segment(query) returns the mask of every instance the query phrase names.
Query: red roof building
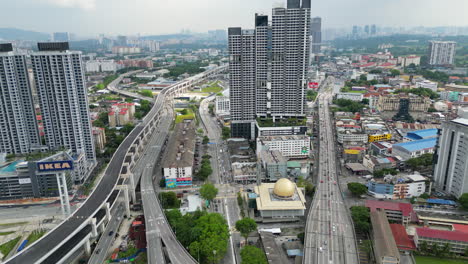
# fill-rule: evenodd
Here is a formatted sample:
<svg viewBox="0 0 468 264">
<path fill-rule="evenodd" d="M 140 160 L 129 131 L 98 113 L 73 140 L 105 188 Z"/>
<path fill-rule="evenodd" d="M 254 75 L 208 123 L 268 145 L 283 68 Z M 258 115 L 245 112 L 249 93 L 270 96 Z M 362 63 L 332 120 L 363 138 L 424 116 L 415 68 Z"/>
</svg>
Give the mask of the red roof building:
<svg viewBox="0 0 468 264">
<path fill-rule="evenodd" d="M 452 224 L 453 230 L 453 231 L 457 231 L 461 232 L 468 233 L 468 225 L 460 224 Z"/>
<path fill-rule="evenodd" d="M 390 226 L 394 239 L 399 250 L 406 251 L 412 250 L 410 251 L 412 251 L 416 249 L 415 243 L 414 242 L 408 235 L 404 226 L 399 224 L 390 224 Z"/>
<path fill-rule="evenodd" d="M 439 230 L 424 227 L 422 228 L 416 228 L 416 232 L 414 237 L 414 241 L 418 249 L 422 243 L 426 241 L 427 245 L 438 244 L 439 246 L 443 246 L 446 244 L 450 244 L 450 252 L 457 254 L 463 254 L 465 250 L 468 246 L 468 237 L 467 233 L 459 231 L 455 231 Z"/>
<path fill-rule="evenodd" d="M 378 210 L 385 210 L 386 213 L 389 220 L 401 222 L 403 225 L 407 225 L 410 222 L 417 222 L 417 216 L 413 209 L 412 205 L 409 203 L 403 203 L 384 201 L 370 200 L 366 200 L 365 206 L 369 208 L 371 212 Z"/>
</svg>

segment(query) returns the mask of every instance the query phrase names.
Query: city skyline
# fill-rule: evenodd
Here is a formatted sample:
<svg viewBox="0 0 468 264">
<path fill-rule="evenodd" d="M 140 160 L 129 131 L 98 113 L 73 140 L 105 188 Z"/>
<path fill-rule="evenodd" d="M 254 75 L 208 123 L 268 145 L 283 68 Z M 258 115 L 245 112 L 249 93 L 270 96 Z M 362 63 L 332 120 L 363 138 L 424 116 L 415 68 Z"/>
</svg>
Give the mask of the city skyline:
<svg viewBox="0 0 468 264">
<path fill-rule="evenodd" d="M 72 33 L 82 36 L 95 36 L 101 33 L 116 35 L 120 34 L 133 35 L 139 34 L 143 35 L 164 34 L 179 32 L 183 29 L 187 29 L 198 32 L 235 26 L 247 27 L 252 24 L 252 18 L 246 14 L 257 13 L 271 15 L 271 7 L 281 5 L 283 1 L 263 0 L 252 2 L 246 0 L 232 1 L 224 1 L 203 0 L 195 2 L 189 1 L 182 4 L 175 2 L 140 0 L 130 2 L 124 1 L 112 1 L 112 6 L 109 0 L 43 0 L 39 1 L 25 0 L 19 0 L 14 2 L 4 2 L 0 14 L 4 19 L 0 27 L 12 27 L 48 33 L 63 31 Z M 443 10 L 448 7 L 448 3 L 435 0 L 426 1 L 418 0 L 409 3 L 403 0 L 383 1 L 360 0 L 359 3 L 334 0 L 323 2 L 316 0 L 312 2 L 311 15 L 323 17 L 323 27 L 342 27 L 351 24 L 361 25 L 372 24 L 391 26 L 468 26 L 468 22 L 463 15 L 463 10 L 468 9 L 468 2 L 461 0 L 451 0 L 449 4 L 458 7 L 448 12 L 443 12 L 427 14 L 433 10 Z M 167 23 L 168 20 L 174 20 L 178 23 Z M 22 12 L 12 12 L 15 10 L 22 10 Z M 44 17 L 50 18 L 45 21 Z"/>
</svg>

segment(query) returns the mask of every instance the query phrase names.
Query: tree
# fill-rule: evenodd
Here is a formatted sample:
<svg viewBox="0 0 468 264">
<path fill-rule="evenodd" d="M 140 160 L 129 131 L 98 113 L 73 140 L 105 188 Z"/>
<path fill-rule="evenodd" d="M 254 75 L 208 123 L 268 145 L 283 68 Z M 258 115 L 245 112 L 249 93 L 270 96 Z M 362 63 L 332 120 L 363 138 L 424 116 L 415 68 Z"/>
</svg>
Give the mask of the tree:
<svg viewBox="0 0 468 264">
<path fill-rule="evenodd" d="M 365 74 L 361 74 L 359 80 L 362 81 L 367 81 L 367 76 Z"/>
<path fill-rule="evenodd" d="M 137 93 L 141 94 L 142 96 L 149 97 L 153 97 L 153 95 L 152 91 L 148 90 L 142 90 Z"/>
<path fill-rule="evenodd" d="M 394 77 L 400 75 L 401 74 L 399 70 L 394 69 L 390 70 L 391 77 L 392 76 Z"/>
<path fill-rule="evenodd" d="M 468 193 L 463 193 L 465 194 L 462 194 L 458 200 L 458 201 L 463 209 L 468 210 Z"/>
<path fill-rule="evenodd" d="M 423 169 L 429 167 L 431 167 L 433 164 L 433 159 L 434 157 L 432 153 L 427 153 L 420 156 L 420 157 L 408 159 L 405 163 L 408 166 L 413 170 Z"/>
<path fill-rule="evenodd" d="M 176 193 L 171 191 L 172 192 L 162 192 L 160 193 L 160 197 L 161 203 L 164 209 L 180 208 L 180 201 L 177 197 Z"/>
<path fill-rule="evenodd" d="M 202 142 L 202 144 L 206 145 L 209 141 L 209 138 L 206 136 L 204 136 Z"/>
<path fill-rule="evenodd" d="M 159 183 L 159 185 L 161 188 L 165 188 L 166 187 L 166 183 L 164 178 L 162 178 Z"/>
<path fill-rule="evenodd" d="M 348 185 L 347 185 L 350 192 L 354 195 L 358 197 L 366 193 L 367 193 L 367 187 L 361 183 L 351 182 L 352 183 L 348 183 Z"/>
<path fill-rule="evenodd" d="M 419 198 L 426 199 L 427 199 L 431 196 L 428 195 L 430 194 L 424 193 L 420 195 Z"/>
<path fill-rule="evenodd" d="M 228 140 L 226 139 L 230 138 L 231 134 L 231 131 L 229 127 L 223 126 L 222 129 L 222 139 L 224 140 Z"/>
<path fill-rule="evenodd" d="M 300 240 L 302 244 L 304 244 L 305 232 L 301 232 L 303 233 L 299 233 L 297 236 L 299 240 Z"/>
<path fill-rule="evenodd" d="M 361 103 L 367 105 L 369 104 L 369 99 L 365 98 L 363 99 L 362 99 Z"/>
<path fill-rule="evenodd" d="M 242 219 L 237 221 L 235 225 L 235 227 L 241 234 L 245 239 L 246 243 L 249 234 L 257 229 L 257 225 L 255 221 L 253 219 L 249 218 L 244 218 Z"/>
<path fill-rule="evenodd" d="M 183 109 L 179 112 L 183 115 L 187 115 L 188 114 L 188 110 L 187 109 Z"/>
<path fill-rule="evenodd" d="M 243 247 L 241 250 L 240 254 L 242 259 L 241 264 L 268 264 L 264 251 L 254 246 L 246 245 L 248 246 Z"/>
<path fill-rule="evenodd" d="M 211 201 L 215 198 L 218 193 L 218 189 L 212 184 L 210 183 L 209 183 L 202 185 L 202 187 L 200 189 L 200 193 L 201 197 L 209 201 Z"/>
<path fill-rule="evenodd" d="M 429 113 L 437 112 L 437 110 L 433 107 L 429 107 L 428 110 Z"/>
<path fill-rule="evenodd" d="M 350 208 L 351 214 L 351 216 L 354 222 L 356 229 L 357 230 L 361 232 L 368 232 L 368 231 L 370 227 L 369 219 L 370 215 L 368 208 L 364 206 L 353 206 Z"/>
<path fill-rule="evenodd" d="M 421 245 L 420 246 L 420 252 L 424 254 L 426 254 L 428 251 L 428 245 L 426 241 L 422 241 Z"/>
<path fill-rule="evenodd" d="M 107 126 L 101 121 L 103 120 L 98 119 L 96 120 L 94 120 L 92 124 L 95 128 L 96 127 L 104 128 Z"/>
</svg>

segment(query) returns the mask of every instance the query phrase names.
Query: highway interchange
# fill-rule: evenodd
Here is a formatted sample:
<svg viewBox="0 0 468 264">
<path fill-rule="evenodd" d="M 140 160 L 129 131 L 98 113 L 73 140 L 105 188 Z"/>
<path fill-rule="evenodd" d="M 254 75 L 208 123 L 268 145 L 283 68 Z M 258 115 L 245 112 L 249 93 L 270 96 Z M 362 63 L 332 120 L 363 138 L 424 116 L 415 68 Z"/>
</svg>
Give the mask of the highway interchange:
<svg viewBox="0 0 468 264">
<path fill-rule="evenodd" d="M 333 96 L 332 88 L 334 84 L 334 78 L 330 77 L 324 86 L 325 90 L 318 95 L 320 136 L 319 164 L 319 168 L 316 191 L 312 206 L 307 217 L 303 264 L 313 263 L 320 264 L 335 264 L 339 263 L 352 264 L 358 263 L 354 232 L 349 213 L 344 202 L 339 188 L 337 170 L 335 147 L 335 140 L 332 128 L 332 120 L 329 110 L 329 105 Z"/>
</svg>

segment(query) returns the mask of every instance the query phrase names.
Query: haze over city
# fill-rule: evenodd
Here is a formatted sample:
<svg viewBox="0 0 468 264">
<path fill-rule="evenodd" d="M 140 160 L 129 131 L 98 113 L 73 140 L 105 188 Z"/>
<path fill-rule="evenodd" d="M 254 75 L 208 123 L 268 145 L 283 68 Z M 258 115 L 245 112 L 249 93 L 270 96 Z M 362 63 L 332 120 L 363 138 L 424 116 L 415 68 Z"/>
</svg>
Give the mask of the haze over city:
<svg viewBox="0 0 468 264">
<path fill-rule="evenodd" d="M 279 4 L 284 6 L 283 1 L 273 0 L 182 0 L 178 1 L 162 0 L 21 0 L 10 1 L 2 0 L 0 27 L 12 27 L 48 33 L 55 31 L 66 31 L 82 36 L 91 36 L 103 33 L 114 35 L 127 34 L 131 35 L 139 33 L 144 35 L 178 33 L 183 29 L 188 29 L 194 32 L 205 32 L 209 30 L 226 28 L 232 26 L 252 27 L 253 21 L 251 14 L 260 13 L 270 14 L 272 6 Z M 468 9 L 468 1 L 464 0 L 356 0 L 312 0 L 311 16 L 322 16 L 324 28 L 333 27 L 347 27 L 353 25 L 376 24 L 380 26 L 428 26 L 467 26 L 466 13 Z"/>
</svg>

